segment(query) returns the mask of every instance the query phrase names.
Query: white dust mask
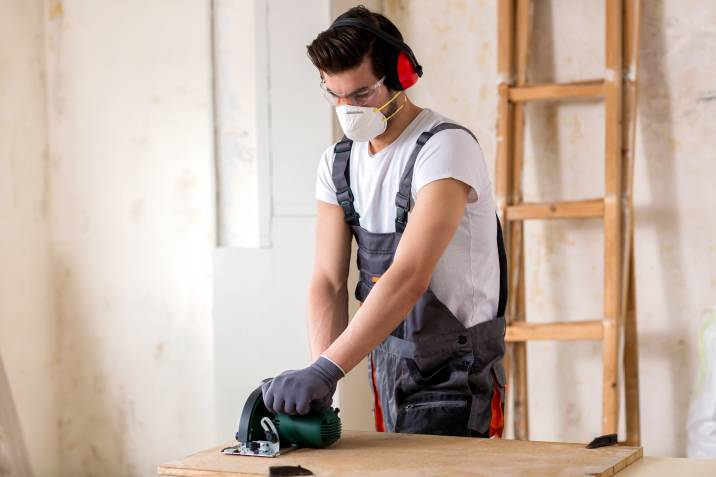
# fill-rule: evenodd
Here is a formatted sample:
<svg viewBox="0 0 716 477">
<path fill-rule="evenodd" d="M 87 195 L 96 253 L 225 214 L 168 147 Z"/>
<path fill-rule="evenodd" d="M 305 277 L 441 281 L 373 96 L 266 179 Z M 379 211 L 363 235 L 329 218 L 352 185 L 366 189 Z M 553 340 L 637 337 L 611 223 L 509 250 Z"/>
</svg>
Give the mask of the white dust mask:
<svg viewBox="0 0 716 477">
<path fill-rule="evenodd" d="M 393 113 L 386 118 L 380 111 L 401 94 L 400 90 L 386 103 L 378 108 L 348 105 L 340 105 L 336 107 L 336 113 L 343 131 L 348 138 L 354 141 L 362 142 L 369 141 L 384 133 L 387 127 L 387 121 L 400 111 L 403 107 L 404 103 Z"/>
</svg>

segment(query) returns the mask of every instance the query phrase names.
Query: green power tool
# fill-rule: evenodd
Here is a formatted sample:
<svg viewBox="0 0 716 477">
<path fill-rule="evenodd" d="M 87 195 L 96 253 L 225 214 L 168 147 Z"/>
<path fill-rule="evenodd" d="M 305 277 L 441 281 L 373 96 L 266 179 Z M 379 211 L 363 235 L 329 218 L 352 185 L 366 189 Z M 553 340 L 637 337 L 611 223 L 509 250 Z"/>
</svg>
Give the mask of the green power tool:
<svg viewBox="0 0 716 477">
<path fill-rule="evenodd" d="M 306 415 L 295 415 L 275 414 L 267 410 L 264 404 L 261 385 L 250 394 L 242 412 L 238 430 L 235 436 L 238 444 L 221 450 L 224 454 L 270 457 L 274 457 L 300 447 L 319 448 L 327 448 L 341 437 L 342 425 L 338 416 L 339 409 L 330 409 L 319 412 L 312 412 Z"/>
</svg>

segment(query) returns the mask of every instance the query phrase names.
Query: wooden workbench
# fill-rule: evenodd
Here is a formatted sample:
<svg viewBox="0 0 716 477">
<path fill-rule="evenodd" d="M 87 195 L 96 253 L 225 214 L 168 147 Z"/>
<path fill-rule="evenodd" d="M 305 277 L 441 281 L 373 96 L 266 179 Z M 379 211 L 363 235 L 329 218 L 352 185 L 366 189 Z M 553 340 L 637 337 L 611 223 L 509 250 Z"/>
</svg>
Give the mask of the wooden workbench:
<svg viewBox="0 0 716 477">
<path fill-rule="evenodd" d="M 590 450 L 579 444 L 450 437 L 355 431 L 345 431 L 340 441 L 325 450 L 300 449 L 275 458 L 222 455 L 220 449 L 234 443 L 197 453 L 179 461 L 161 465 L 158 470 L 160 475 L 195 477 L 251 477 L 268 475 L 268 466 L 299 465 L 312 471 L 316 476 L 337 477 L 388 477 L 398 475 L 402 477 L 463 476 L 584 476 L 610 476 L 642 458 L 642 448 L 613 446 Z"/>
</svg>

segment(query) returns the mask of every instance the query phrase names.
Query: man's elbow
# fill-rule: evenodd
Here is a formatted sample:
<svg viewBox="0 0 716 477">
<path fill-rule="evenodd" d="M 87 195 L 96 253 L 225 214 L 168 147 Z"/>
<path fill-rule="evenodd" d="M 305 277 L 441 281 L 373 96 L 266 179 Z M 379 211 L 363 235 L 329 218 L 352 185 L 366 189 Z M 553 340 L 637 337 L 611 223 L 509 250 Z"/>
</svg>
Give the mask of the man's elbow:
<svg viewBox="0 0 716 477">
<path fill-rule="evenodd" d="M 427 275 L 427 277 L 420 276 L 416 277 L 412 280 L 412 291 L 416 296 L 418 298 L 424 294 L 428 290 L 430 283 L 430 275 Z"/>
<path fill-rule="evenodd" d="M 318 274 L 314 274 L 309 283 L 309 291 L 310 295 L 337 297 L 347 291 L 347 284 L 346 280 L 340 280 L 336 279 L 332 280 L 327 276 Z"/>
<path fill-rule="evenodd" d="M 431 273 L 414 266 L 403 266 L 395 267 L 394 265 L 394 271 L 397 272 L 399 283 L 401 283 L 406 293 L 416 300 L 426 292 L 430 284 Z"/>
</svg>

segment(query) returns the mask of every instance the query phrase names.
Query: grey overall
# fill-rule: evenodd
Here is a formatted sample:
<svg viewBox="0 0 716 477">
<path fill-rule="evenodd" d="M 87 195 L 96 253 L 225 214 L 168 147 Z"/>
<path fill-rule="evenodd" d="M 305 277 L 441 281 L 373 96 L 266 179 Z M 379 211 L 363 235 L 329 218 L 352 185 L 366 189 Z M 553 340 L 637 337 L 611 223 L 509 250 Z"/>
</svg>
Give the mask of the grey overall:
<svg viewBox="0 0 716 477">
<path fill-rule="evenodd" d="M 504 354 L 505 319 L 504 312 L 507 296 L 506 259 L 500 223 L 497 218 L 497 244 L 500 268 L 500 288 L 498 312 L 494 319 L 466 328 L 429 289 L 421 296 L 411 311 L 391 334 L 371 352 L 370 361 L 371 386 L 373 391 L 377 430 L 408 433 L 487 437 L 501 434 L 505 376 L 501 361 Z M 335 145 L 332 177 L 337 193 L 337 199 L 344 212 L 345 220 L 350 226 L 358 244 L 357 263 L 360 275 L 355 295 L 360 302 L 365 301 L 373 285 L 391 264 L 409 216 L 411 188 L 414 165 L 421 148 L 435 134 L 446 129 L 462 129 L 474 136 L 470 131 L 457 124 L 443 123 L 420 135 L 402 174 L 396 199 L 396 231 L 391 233 L 372 233 L 361 227 L 350 185 L 350 160 L 352 141 L 345 138 Z"/>
</svg>

